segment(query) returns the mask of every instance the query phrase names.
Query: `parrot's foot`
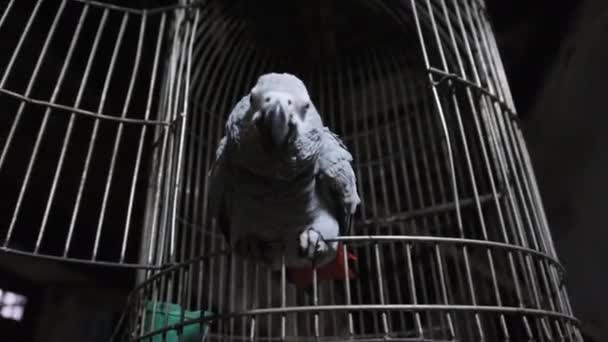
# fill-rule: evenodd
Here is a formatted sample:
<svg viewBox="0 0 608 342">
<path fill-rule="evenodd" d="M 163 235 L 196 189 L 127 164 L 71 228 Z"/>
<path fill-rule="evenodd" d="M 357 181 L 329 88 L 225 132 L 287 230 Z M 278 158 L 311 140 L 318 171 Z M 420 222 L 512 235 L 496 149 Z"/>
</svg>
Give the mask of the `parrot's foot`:
<svg viewBox="0 0 608 342">
<path fill-rule="evenodd" d="M 330 247 L 319 232 L 312 228 L 308 228 L 300 234 L 300 255 L 311 260 L 315 264 L 318 266 L 329 262 L 335 255 L 335 250 Z"/>
</svg>

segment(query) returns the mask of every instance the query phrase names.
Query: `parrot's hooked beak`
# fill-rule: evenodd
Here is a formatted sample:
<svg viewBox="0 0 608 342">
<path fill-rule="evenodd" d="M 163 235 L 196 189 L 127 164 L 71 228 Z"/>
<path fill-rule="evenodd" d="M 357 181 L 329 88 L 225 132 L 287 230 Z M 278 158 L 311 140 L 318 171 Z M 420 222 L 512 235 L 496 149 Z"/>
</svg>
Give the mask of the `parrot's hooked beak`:
<svg viewBox="0 0 608 342">
<path fill-rule="evenodd" d="M 285 109 L 278 102 L 271 110 L 267 112 L 266 119 L 266 124 L 269 131 L 272 142 L 275 147 L 281 146 L 285 141 L 289 132 L 288 118 Z"/>
<path fill-rule="evenodd" d="M 290 123 L 290 117 L 292 110 L 292 101 L 288 96 L 281 93 L 272 93 L 266 95 L 262 108 L 260 109 L 261 115 L 259 123 L 260 130 L 264 140 L 271 150 L 275 150 L 284 145 L 287 140 L 291 130 Z"/>
</svg>

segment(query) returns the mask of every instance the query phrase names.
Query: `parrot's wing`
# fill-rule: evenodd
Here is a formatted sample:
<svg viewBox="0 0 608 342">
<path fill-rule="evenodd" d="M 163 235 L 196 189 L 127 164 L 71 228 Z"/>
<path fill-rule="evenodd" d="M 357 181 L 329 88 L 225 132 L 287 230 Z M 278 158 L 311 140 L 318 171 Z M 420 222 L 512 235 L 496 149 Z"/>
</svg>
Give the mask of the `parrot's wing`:
<svg viewBox="0 0 608 342">
<path fill-rule="evenodd" d="M 357 191 L 356 178 L 352 165 L 353 158 L 347 148 L 337 135 L 333 133 L 325 126 L 321 132 L 322 136 L 319 154 L 317 161 L 318 169 L 318 174 L 317 179 L 322 190 L 321 192 L 329 204 L 340 225 L 340 235 L 346 235 L 350 227 L 351 221 L 354 214 L 360 201 Z"/>
<path fill-rule="evenodd" d="M 221 139 L 216 150 L 215 159 L 210 167 L 208 175 L 208 207 L 211 217 L 216 219 L 216 224 L 224 236 L 227 243 L 231 243 L 230 230 L 230 217 L 228 209 L 230 207 L 232 176 L 232 169 L 228 161 L 228 139 L 233 144 L 238 143 L 239 139 L 239 128 L 248 112 L 249 108 L 249 95 L 245 95 L 235 106 L 228 117 L 225 127 L 225 131 L 226 135 Z"/>
<path fill-rule="evenodd" d="M 217 226 L 224 236 L 227 243 L 230 244 L 230 226 L 229 217 L 227 209 L 229 197 L 228 180 L 230 170 L 226 160 L 226 142 L 227 138 L 223 137 L 219 143 L 216 152 L 216 156 L 210 168 L 208 175 L 208 207 L 211 218 L 215 218 Z"/>
</svg>

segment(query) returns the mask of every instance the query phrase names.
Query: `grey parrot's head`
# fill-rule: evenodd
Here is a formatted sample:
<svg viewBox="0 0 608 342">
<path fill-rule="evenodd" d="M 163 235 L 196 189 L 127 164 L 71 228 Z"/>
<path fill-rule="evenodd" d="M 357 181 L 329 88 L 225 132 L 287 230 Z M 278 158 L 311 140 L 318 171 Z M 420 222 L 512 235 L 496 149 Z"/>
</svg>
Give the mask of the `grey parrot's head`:
<svg viewBox="0 0 608 342">
<path fill-rule="evenodd" d="M 259 132 L 264 147 L 272 152 L 284 149 L 295 137 L 308 129 L 307 115 L 311 107 L 311 101 L 307 89 L 301 80 L 291 74 L 283 73 L 271 73 L 260 76 L 256 84 L 250 92 L 250 103 L 253 113 L 252 120 Z"/>
</svg>

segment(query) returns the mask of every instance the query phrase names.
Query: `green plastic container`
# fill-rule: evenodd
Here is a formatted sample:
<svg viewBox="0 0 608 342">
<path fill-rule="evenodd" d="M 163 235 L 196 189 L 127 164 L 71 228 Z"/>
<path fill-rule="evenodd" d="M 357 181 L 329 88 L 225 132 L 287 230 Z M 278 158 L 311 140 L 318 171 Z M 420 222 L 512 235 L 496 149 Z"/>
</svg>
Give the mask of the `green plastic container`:
<svg viewBox="0 0 608 342">
<path fill-rule="evenodd" d="M 146 308 L 145 331 L 146 333 L 161 329 L 174 324 L 179 324 L 181 321 L 182 310 L 184 315 L 184 321 L 201 318 L 201 311 L 183 311 L 179 305 L 171 303 L 160 303 L 148 302 Z M 206 336 L 208 329 L 208 324 L 194 323 L 192 324 L 184 325 L 182 331 L 181 342 L 190 342 L 199 341 Z M 165 339 L 161 333 L 145 340 L 147 342 L 179 342 L 177 329 L 173 329 L 166 332 Z M 213 314 L 209 312 L 205 311 L 203 313 L 205 317 Z M 153 312 L 154 314 L 154 326 L 152 324 Z"/>
</svg>

